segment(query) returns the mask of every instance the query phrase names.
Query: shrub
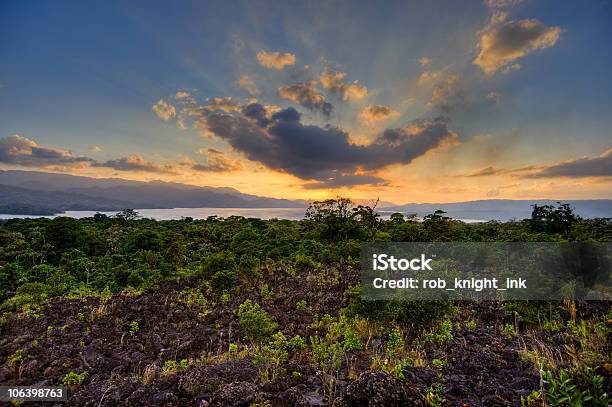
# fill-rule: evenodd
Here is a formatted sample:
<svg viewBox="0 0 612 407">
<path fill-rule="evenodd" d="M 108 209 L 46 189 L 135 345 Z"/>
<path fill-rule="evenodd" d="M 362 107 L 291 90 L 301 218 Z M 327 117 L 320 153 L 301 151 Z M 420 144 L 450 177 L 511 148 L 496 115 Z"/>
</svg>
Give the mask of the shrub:
<svg viewBox="0 0 612 407">
<path fill-rule="evenodd" d="M 73 372 L 71 371 L 64 376 L 62 380 L 63 385 L 68 386 L 74 386 L 82 384 L 85 379 L 86 379 L 87 375 L 85 372 L 79 373 Z"/>
<path fill-rule="evenodd" d="M 140 329 L 139 324 L 137 321 L 133 321 L 130 323 L 129 330 L 129 335 L 133 337 L 134 336 L 138 333 Z"/>
<path fill-rule="evenodd" d="M 537 407 L 542 405 L 542 394 L 541 392 L 536 390 L 532 390 L 530 394 L 527 396 L 521 396 L 521 405 L 525 407 Z"/>
<path fill-rule="evenodd" d="M 284 335 L 280 331 L 272 336 L 272 340 L 268 344 L 263 346 L 258 350 L 254 352 L 253 362 L 258 368 L 262 380 L 266 382 L 275 380 L 280 375 L 284 373 L 282 365 L 288 358 L 288 353 L 289 343 Z"/>
<path fill-rule="evenodd" d="M 211 279 L 211 286 L 217 291 L 222 291 L 231 289 L 235 285 L 236 274 L 234 271 L 228 270 L 221 270 L 214 273 Z"/>
<path fill-rule="evenodd" d="M 585 367 L 579 367 L 572 370 L 561 369 L 557 372 L 547 371 L 545 375 L 547 385 L 546 392 L 546 400 L 551 407 L 562 406 L 576 406 L 591 405 L 597 407 L 608 407 L 612 400 L 605 392 L 604 378 L 601 375 L 595 374 L 591 368 Z"/>
<path fill-rule="evenodd" d="M 447 361 L 443 359 L 435 358 L 432 361 L 432 365 L 435 367 L 440 369 L 445 367 L 447 365 Z"/>
<path fill-rule="evenodd" d="M 444 405 L 447 401 L 444 396 L 444 392 L 445 388 L 442 384 L 434 384 L 436 385 L 431 385 L 427 391 L 425 398 L 425 401 L 428 406 L 435 407 L 440 407 Z"/>
<path fill-rule="evenodd" d="M 288 348 L 294 352 L 298 352 L 304 349 L 306 345 L 305 341 L 304 340 L 301 336 L 297 335 L 296 335 L 288 341 Z"/>
<path fill-rule="evenodd" d="M 504 325 L 503 330 L 504 334 L 508 336 L 512 336 L 516 334 L 516 331 L 514 325 L 508 323 Z"/>
<path fill-rule="evenodd" d="M 15 366 L 21 363 L 26 357 L 24 351 L 21 349 L 19 349 L 16 351 L 8 357 L 8 361 L 11 366 Z"/>
<path fill-rule="evenodd" d="M 265 310 L 261 309 L 260 305 L 247 299 L 245 302 L 240 305 L 238 310 L 239 324 L 249 339 L 258 341 L 268 337 L 271 333 L 277 329 L 277 325 Z"/>
<path fill-rule="evenodd" d="M 477 325 L 476 321 L 474 320 L 467 320 L 469 321 L 465 321 L 464 326 L 468 331 L 473 331 L 476 329 Z"/>
<path fill-rule="evenodd" d="M 385 345 L 385 354 L 391 358 L 398 358 L 402 357 L 405 352 L 405 342 L 402 334 L 399 329 L 395 328 L 391 332 Z"/>
<path fill-rule="evenodd" d="M 580 372 L 562 369 L 557 372 L 547 371 L 545 376 L 547 385 L 546 392 L 546 400 L 551 407 L 562 406 L 579 406 L 586 405 L 589 401 L 589 405 L 607 407 L 612 400 L 608 397 L 604 390 L 604 379 L 602 376 L 593 374 L 590 369 L 586 377 L 580 378 Z M 579 379 L 586 379 L 585 381 Z"/>
<path fill-rule="evenodd" d="M 423 337 L 423 343 L 430 343 L 443 344 L 452 340 L 453 339 L 452 328 L 452 323 L 450 319 L 446 319 L 435 327 Z"/>
<path fill-rule="evenodd" d="M 204 277 L 211 278 L 215 273 L 223 271 L 230 272 L 235 272 L 237 267 L 235 259 L 233 255 L 229 253 L 225 252 L 219 252 L 208 255 L 203 261 L 202 264 L 202 270 Z"/>
<path fill-rule="evenodd" d="M 310 256 L 302 253 L 297 253 L 295 256 L 295 261 L 294 259 L 295 265 L 296 267 L 302 269 L 315 269 L 321 267 L 321 264 L 319 263 Z"/>
<path fill-rule="evenodd" d="M 162 370 L 162 375 L 168 376 L 171 375 L 175 374 L 179 369 L 184 369 L 188 367 L 188 362 L 186 359 L 182 360 L 180 365 L 174 360 L 166 360 L 163 365 Z"/>
<path fill-rule="evenodd" d="M 444 300 L 434 301 L 416 301 L 396 300 L 378 301 L 362 300 L 360 297 L 360 287 L 352 288 L 350 293 L 351 301 L 347 309 L 348 314 L 359 315 L 387 324 L 396 323 L 407 326 L 412 326 L 419 330 L 425 328 L 434 324 L 449 313 L 452 308 L 452 302 Z"/>
<path fill-rule="evenodd" d="M 49 298 L 50 287 L 42 283 L 35 282 L 31 283 L 26 283 L 20 286 L 16 291 L 15 296 L 8 300 L 3 304 L 3 308 L 13 308 L 22 307 L 25 309 L 30 309 L 35 308 Z"/>
<path fill-rule="evenodd" d="M 346 351 L 356 351 L 362 349 L 363 345 L 359 336 L 356 330 L 351 326 L 349 326 L 344 329 L 343 338 L 344 336 L 343 342 L 343 346 Z"/>
<path fill-rule="evenodd" d="M 312 362 L 315 368 L 318 369 L 322 376 L 324 395 L 327 395 L 330 406 L 333 401 L 333 397 L 339 376 L 339 371 L 345 356 L 345 351 L 341 343 L 333 342 L 326 338 L 322 339 L 317 336 L 310 337 L 312 352 Z"/>
</svg>

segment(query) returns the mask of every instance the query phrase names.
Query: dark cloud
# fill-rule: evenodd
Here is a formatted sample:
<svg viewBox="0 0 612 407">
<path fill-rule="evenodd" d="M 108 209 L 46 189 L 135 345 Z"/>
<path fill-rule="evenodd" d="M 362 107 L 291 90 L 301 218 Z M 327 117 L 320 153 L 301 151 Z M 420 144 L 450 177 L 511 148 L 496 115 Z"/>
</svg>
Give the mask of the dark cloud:
<svg viewBox="0 0 612 407">
<path fill-rule="evenodd" d="M 264 127 L 268 125 L 271 121 L 266 110 L 261 104 L 257 103 L 252 103 L 242 108 L 242 113 L 247 117 L 254 120 L 260 127 Z"/>
<path fill-rule="evenodd" d="M 525 175 L 525 177 L 531 178 L 554 177 L 569 177 L 573 178 L 590 177 L 612 177 L 612 148 L 597 157 L 585 157 L 567 161 L 545 167 L 539 171 L 534 173 Z"/>
<path fill-rule="evenodd" d="M 299 122 L 301 117 L 300 113 L 295 109 L 293 107 L 289 107 L 273 114 L 272 119 L 277 121 L 294 122 Z"/>
<path fill-rule="evenodd" d="M 286 172 L 306 180 L 314 180 L 324 183 L 339 185 L 344 181 L 349 184 L 361 181 L 365 183 L 379 183 L 380 179 L 369 174 L 359 175 L 364 172 L 377 170 L 392 164 L 405 164 L 435 148 L 445 141 L 456 137 L 447 127 L 447 120 L 442 118 L 415 121 L 405 128 L 388 129 L 369 145 L 360 145 L 350 142 L 348 133 L 339 128 L 331 126 L 320 127 L 301 123 L 299 113 L 291 107 L 271 115 L 270 124 L 261 127 L 261 107 L 250 106 L 248 112 L 260 112 L 252 116 L 216 113 L 208 115 L 204 120 L 206 128 L 216 136 L 226 141 L 236 150 L 243 153 L 250 160 L 259 162 L 270 168 Z"/>
<path fill-rule="evenodd" d="M 65 170 L 90 166 L 92 167 L 109 168 L 121 171 L 142 171 L 160 173 L 176 173 L 177 168 L 173 165 L 162 165 L 146 161 L 139 155 L 130 155 L 130 156 L 103 162 L 99 162 L 90 157 L 74 155 L 71 151 L 62 149 L 52 148 L 41 146 L 35 141 L 19 135 L 14 135 L 4 138 L 0 138 L 0 163 L 16 165 L 28 167 L 47 168 L 51 168 L 59 170 Z"/>
<path fill-rule="evenodd" d="M 71 151 L 40 146 L 35 141 L 19 135 L 14 135 L 0 139 L 0 162 L 10 164 L 31 167 L 50 167 L 55 166 L 64 167 L 85 165 L 93 162 L 93 159 L 85 156 L 75 156 Z"/>
<path fill-rule="evenodd" d="M 327 102 L 325 96 L 316 89 L 314 82 L 305 82 L 285 86 L 281 86 L 278 90 L 278 96 L 284 99 L 291 101 L 311 110 L 323 114 L 326 118 L 330 117 L 333 110 L 333 106 L 331 103 Z"/>
</svg>

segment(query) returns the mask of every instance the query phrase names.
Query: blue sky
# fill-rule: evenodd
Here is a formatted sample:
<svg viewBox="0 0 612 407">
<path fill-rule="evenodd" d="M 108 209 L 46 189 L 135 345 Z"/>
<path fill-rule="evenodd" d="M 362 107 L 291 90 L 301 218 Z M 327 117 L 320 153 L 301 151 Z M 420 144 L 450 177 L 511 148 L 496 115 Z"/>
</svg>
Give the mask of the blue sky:
<svg viewBox="0 0 612 407">
<path fill-rule="evenodd" d="M 581 1 L 491 0 L 487 2 L 255 1 L 234 2 L 6 1 L 0 5 L 0 135 L 0 166 L 139 179 L 163 179 L 204 185 L 233 186 L 246 192 L 297 197 L 320 197 L 340 194 L 361 197 L 377 195 L 398 201 L 442 201 L 496 197 L 573 198 L 610 197 L 611 91 L 612 54 L 608 42 L 612 35 L 612 7 L 609 1 Z M 231 116 L 234 124 L 244 119 L 240 110 L 251 103 L 263 106 L 269 118 L 279 109 L 295 108 L 300 114 L 299 129 L 307 140 L 312 131 L 334 125 L 341 133 L 327 133 L 313 145 L 346 159 L 340 163 L 321 162 L 322 171 L 312 171 L 317 153 L 302 144 L 292 145 L 297 126 L 282 134 L 273 132 L 274 119 L 264 129 L 263 142 L 274 133 L 279 140 L 264 152 L 245 142 L 244 135 L 210 130 L 211 114 Z M 214 98 L 230 97 L 240 108 L 195 116 L 192 110 L 212 105 Z M 263 52 L 272 59 L 274 52 L 294 58 L 280 69 L 266 67 L 257 56 Z M 37 160 L 32 145 L 61 152 L 62 160 Z M 329 117 L 303 95 L 313 91 L 334 108 Z M 370 106 L 385 106 L 389 113 L 369 122 L 361 113 Z M 152 109 L 161 100 L 176 111 L 165 121 Z M 444 133 L 425 141 L 433 124 L 438 117 L 445 117 Z M 339 72 L 344 74 L 338 84 L 325 87 L 321 74 Z M 382 137 L 386 130 L 402 129 L 400 143 Z M 187 106 L 176 98 L 177 92 L 187 92 L 194 101 Z M 258 90 L 251 95 L 239 78 L 246 78 Z M 352 97 L 346 93 L 351 84 L 366 90 Z M 395 156 L 392 148 L 377 148 L 382 142 L 407 151 Z M 488 34 L 493 42 L 483 55 L 483 38 Z M 302 83 L 302 88 L 279 89 Z M 328 147 L 323 139 L 338 140 Z"/>
</svg>

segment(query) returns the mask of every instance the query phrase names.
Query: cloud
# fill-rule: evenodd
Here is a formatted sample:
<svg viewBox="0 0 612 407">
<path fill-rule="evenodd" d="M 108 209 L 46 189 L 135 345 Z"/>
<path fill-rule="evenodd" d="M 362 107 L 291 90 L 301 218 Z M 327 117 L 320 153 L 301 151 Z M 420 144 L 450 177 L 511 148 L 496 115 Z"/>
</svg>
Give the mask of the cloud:
<svg viewBox="0 0 612 407">
<path fill-rule="evenodd" d="M 465 103 L 465 99 L 463 87 L 457 75 L 451 75 L 434 84 L 432 95 L 430 102 L 432 104 L 443 112 L 447 113 L 461 106 Z"/>
<path fill-rule="evenodd" d="M 478 66 L 487 74 L 491 74 L 511 64 L 518 59 L 539 50 L 554 46 L 560 37 L 561 27 L 548 27 L 536 19 L 526 19 L 517 21 L 501 22 L 499 24 L 491 23 L 481 32 L 478 45 L 478 56 L 474 59 L 473 63 Z"/>
<path fill-rule="evenodd" d="M 460 177 L 466 177 L 471 178 L 476 177 L 480 177 L 496 175 L 506 173 L 507 170 L 495 168 L 491 166 L 489 166 L 468 174 L 462 174 L 457 176 Z"/>
<path fill-rule="evenodd" d="M 389 184 L 381 178 L 376 176 L 363 174 L 349 174 L 345 175 L 340 175 L 320 181 L 306 183 L 302 186 L 306 189 L 317 189 L 332 188 L 349 187 L 359 185 L 370 185 L 383 186 Z"/>
<path fill-rule="evenodd" d="M 429 105 L 438 109 L 445 114 L 462 107 L 465 103 L 465 96 L 462 83 L 458 75 L 450 73 L 444 69 L 435 71 L 425 71 L 420 76 L 418 82 L 419 86 L 430 86 L 432 90 L 432 94 Z"/>
<path fill-rule="evenodd" d="M 174 99 L 179 103 L 184 106 L 187 105 L 193 105 L 197 103 L 196 99 L 192 93 L 188 91 L 180 90 L 182 91 L 177 91 L 174 96 Z"/>
<path fill-rule="evenodd" d="M 100 162 L 86 156 L 75 155 L 69 150 L 41 146 L 35 141 L 19 135 L 14 135 L 4 138 L 0 138 L 0 163 L 29 167 L 44 168 L 65 171 L 89 167 L 108 168 L 123 171 L 141 171 L 173 174 L 178 172 L 176 166 L 169 164 L 160 165 L 144 160 L 141 156 L 136 154 L 121 158 Z M 98 146 L 94 146 L 90 149 L 94 152 L 102 151 Z"/>
<path fill-rule="evenodd" d="M 35 141 L 19 135 L 14 135 L 0 139 L 0 162 L 3 163 L 31 167 L 80 167 L 93 162 L 93 159 L 85 156 L 75 156 L 71 151 L 62 149 L 52 148 L 41 146 Z"/>
<path fill-rule="evenodd" d="M 522 0 L 485 0 L 484 3 L 490 8 L 502 8 L 507 7 L 514 6 L 522 2 Z"/>
<path fill-rule="evenodd" d="M 244 89 L 252 96 L 257 96 L 261 93 L 260 91 L 250 76 L 246 75 L 241 75 L 237 81 L 237 83 L 240 88 Z"/>
<path fill-rule="evenodd" d="M 129 156 L 103 162 L 93 162 L 92 167 L 105 167 L 114 169 L 120 171 L 139 171 L 159 173 L 168 173 L 172 174 L 177 172 L 175 166 L 171 165 L 160 165 L 147 161 L 141 156 L 137 154 L 133 154 Z"/>
<path fill-rule="evenodd" d="M 269 69 L 282 70 L 287 66 L 292 66 L 296 63 L 296 58 L 294 54 L 290 53 L 269 52 L 263 51 L 259 51 L 256 55 L 257 60 L 261 66 Z"/>
<path fill-rule="evenodd" d="M 354 81 L 353 83 L 347 84 L 344 86 L 342 94 L 343 100 L 348 101 L 357 101 L 362 99 L 367 96 L 368 92 L 367 87 L 359 84 L 358 81 Z"/>
<path fill-rule="evenodd" d="M 506 74 L 506 75 L 512 72 L 513 71 L 519 70 L 521 69 L 521 65 L 517 63 L 513 63 L 515 64 L 508 65 L 501 69 L 501 73 Z"/>
<path fill-rule="evenodd" d="M 188 116 L 200 117 L 212 112 L 218 111 L 227 112 L 237 112 L 242 110 L 243 106 L 241 103 L 231 97 L 215 97 L 207 99 L 207 104 L 200 106 L 195 107 L 188 109 Z"/>
<path fill-rule="evenodd" d="M 151 108 L 159 118 L 165 121 L 167 121 L 172 118 L 176 116 L 176 108 L 170 103 L 166 102 L 162 99 L 161 99 Z"/>
<path fill-rule="evenodd" d="M 340 91 L 344 84 L 344 80 L 347 75 L 345 72 L 335 71 L 327 71 L 320 74 L 319 79 L 322 86 L 327 89 L 334 91 Z"/>
<path fill-rule="evenodd" d="M 497 168 L 490 166 L 478 170 L 472 173 L 462 174 L 456 175 L 456 177 L 467 178 L 485 177 L 494 175 L 515 174 L 522 173 L 537 170 L 539 167 L 531 166 L 527 166 L 515 168 L 508 169 L 502 168 Z"/>
<path fill-rule="evenodd" d="M 576 159 L 566 161 L 544 167 L 537 172 L 530 174 L 526 174 L 525 177 L 530 178 L 557 177 L 568 177 L 572 178 L 593 177 L 612 177 L 612 147 L 600 155 L 595 157 L 583 157 Z"/>
<path fill-rule="evenodd" d="M 333 109 L 333 105 L 326 101 L 325 96 L 320 93 L 314 86 L 314 82 L 310 81 L 310 82 L 299 83 L 278 87 L 278 96 L 282 98 L 298 104 L 311 110 L 320 112 L 327 118 L 329 118 Z"/>
<path fill-rule="evenodd" d="M 363 99 L 368 93 L 367 87 L 361 85 L 357 80 L 346 84 L 345 80 L 347 75 L 345 72 L 335 71 L 325 71 L 319 75 L 319 81 L 323 87 L 333 93 L 336 93 L 340 95 L 344 101 L 357 101 Z"/>
<path fill-rule="evenodd" d="M 425 66 L 430 64 L 433 61 L 429 58 L 424 56 L 419 59 L 419 63 L 421 66 Z"/>
<path fill-rule="evenodd" d="M 380 183 L 381 179 L 370 173 L 393 164 L 405 164 L 450 140 L 456 139 L 456 135 L 447 129 L 447 121 L 441 118 L 415 121 L 403 128 L 387 129 L 370 144 L 362 145 L 352 143 L 347 132 L 340 128 L 331 126 L 320 127 L 301 123 L 301 115 L 293 108 L 288 108 L 272 114 L 269 121 L 262 121 L 261 117 L 266 116 L 262 111 L 262 106 L 249 106 L 245 111 L 261 113 L 256 115 L 213 113 L 201 119 L 209 132 L 229 143 L 233 149 L 245 155 L 249 160 L 258 162 L 272 169 L 292 174 L 300 178 L 337 186 L 342 184 L 351 185 L 356 182 L 367 183 Z"/>
<path fill-rule="evenodd" d="M 369 124 L 371 124 L 398 116 L 399 112 L 395 111 L 388 107 L 383 105 L 368 105 L 360 112 L 359 117 L 362 122 Z"/>
<path fill-rule="evenodd" d="M 239 161 L 233 160 L 226 156 L 222 151 L 212 148 L 207 148 L 205 149 L 200 149 L 199 153 L 206 156 L 207 160 L 205 164 L 194 164 L 191 168 L 197 171 L 208 172 L 226 172 L 240 170 L 244 168 L 244 167 Z"/>
<path fill-rule="evenodd" d="M 97 145 L 94 145 L 90 147 L 90 151 L 94 153 L 100 153 L 102 150 L 102 148 Z"/>
</svg>

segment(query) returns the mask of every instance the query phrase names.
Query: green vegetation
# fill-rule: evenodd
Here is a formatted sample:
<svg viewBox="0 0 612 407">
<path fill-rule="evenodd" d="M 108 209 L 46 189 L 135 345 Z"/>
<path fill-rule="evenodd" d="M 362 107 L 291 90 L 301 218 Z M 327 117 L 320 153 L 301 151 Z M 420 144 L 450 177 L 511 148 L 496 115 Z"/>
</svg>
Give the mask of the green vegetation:
<svg viewBox="0 0 612 407">
<path fill-rule="evenodd" d="M 198 365 L 252 361 L 259 373 L 260 381 L 273 387 L 279 379 L 308 384 L 315 381 L 329 404 L 338 396 L 339 385 L 357 379 L 364 369 L 383 371 L 401 381 L 411 378 L 413 368 L 432 370 L 435 381 L 420 389 L 428 406 L 444 406 L 448 372 L 466 362 L 451 351 L 474 340 L 503 349 L 515 349 L 515 362 L 542 379 L 520 397 L 522 405 L 609 405 L 605 380 L 611 369 L 609 341 L 612 314 L 598 309 L 593 315 L 582 315 L 577 302 L 536 302 L 518 301 L 487 305 L 494 315 L 481 315 L 482 310 L 472 304 L 443 301 L 362 301 L 356 276 L 361 242 L 375 240 L 410 241 L 612 241 L 612 225 L 609 219 L 579 220 L 566 205 L 535 207 L 532 219 L 503 223 L 467 224 L 447 218 L 440 210 L 421 221 L 397 213 L 384 221 L 368 206 L 353 206 L 349 200 L 339 199 L 313 203 L 302 221 L 248 219 L 240 217 L 177 220 L 159 222 L 140 218 L 131 210 L 112 218 L 101 216 L 80 220 L 67 218 L 10 220 L 0 224 L 0 330 L 5 334 L 4 321 L 12 315 L 41 319 L 49 301 L 74 301 L 82 298 L 86 304 L 63 322 L 44 320 L 41 334 L 4 352 L 7 365 L 18 374 L 35 359 L 37 348 L 75 326 L 90 336 L 97 326 L 118 326 L 116 349 L 149 352 L 142 343 L 151 331 L 176 353 L 163 353 L 158 350 L 129 374 L 146 385 L 160 378 L 175 380 Z M 182 317 L 171 329 L 131 313 L 119 314 L 114 308 L 119 297 L 135 301 L 166 286 L 173 286 L 157 299 Z M 216 331 L 217 342 L 169 340 L 181 328 L 196 330 L 190 324 Z M 54 380 L 72 386 L 81 385 L 89 375 L 94 383 L 95 372 L 71 372 Z M 71 369 L 88 369 L 79 353 L 76 363 L 63 365 L 60 375 Z M 91 339 L 79 335 L 73 346 L 81 352 L 91 345 Z M 131 304 L 129 310 L 138 310 L 143 304 Z"/>
<path fill-rule="evenodd" d="M 130 324 L 129 328 L 129 332 L 130 336 L 134 336 L 138 333 L 140 329 L 139 324 L 137 321 L 132 321 Z"/>
<path fill-rule="evenodd" d="M 62 380 L 62 384 L 66 386 L 75 386 L 79 385 L 83 383 L 87 376 L 86 372 L 78 373 L 71 371 L 64 376 Z"/>
<path fill-rule="evenodd" d="M 245 332 L 248 338 L 259 341 L 268 337 L 273 331 L 277 329 L 277 325 L 265 310 L 262 310 L 259 304 L 255 303 L 250 300 L 247 300 L 239 306 L 238 313 L 240 325 Z"/>
<path fill-rule="evenodd" d="M 284 373 L 283 363 L 287 361 L 289 353 L 288 350 L 290 346 L 285 336 L 280 331 L 272 336 L 272 340 L 268 344 L 263 346 L 254 353 L 253 363 L 258 367 L 262 379 L 266 382 L 275 380 L 279 375 Z"/>
<path fill-rule="evenodd" d="M 609 241 L 612 237 L 610 222 L 605 219 L 582 220 L 575 216 L 567 205 L 535 207 L 532 219 L 505 223 L 491 222 L 479 224 L 467 224 L 447 218 L 441 210 L 426 217 L 423 222 L 397 214 L 384 222 L 369 206 L 353 206 L 347 198 L 314 202 L 303 221 L 247 219 L 235 216 L 224 219 L 213 217 L 203 220 L 189 219 L 159 222 L 140 218 L 132 210 L 126 210 L 115 217 L 99 216 L 81 220 L 59 217 L 52 219 L 10 219 L 0 225 L 0 302 L 5 310 L 34 307 L 53 297 L 63 295 L 96 295 L 106 289 L 117 292 L 127 287 L 138 289 L 153 287 L 166 278 L 202 275 L 219 294 L 231 291 L 240 275 L 251 276 L 260 265 L 272 262 L 302 269 L 315 269 L 321 265 L 336 262 L 354 262 L 359 258 L 360 242 L 383 236 L 395 241 Z M 418 324 L 443 316 L 449 309 L 435 302 L 414 304 L 395 302 L 379 303 L 354 305 L 357 311 L 373 317 L 405 323 L 414 322 Z"/>
</svg>

